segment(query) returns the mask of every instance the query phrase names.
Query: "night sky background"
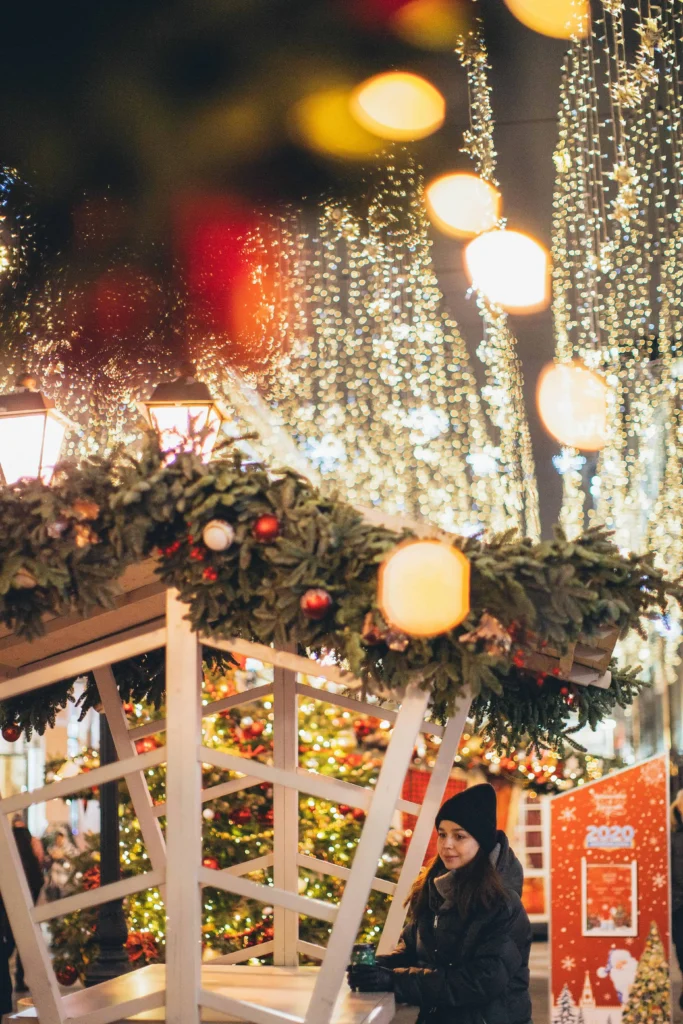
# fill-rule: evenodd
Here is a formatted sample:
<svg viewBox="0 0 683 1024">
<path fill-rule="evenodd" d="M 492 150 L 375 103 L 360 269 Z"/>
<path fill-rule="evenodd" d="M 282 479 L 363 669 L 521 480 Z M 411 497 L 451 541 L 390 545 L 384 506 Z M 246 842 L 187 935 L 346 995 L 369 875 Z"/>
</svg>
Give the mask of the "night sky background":
<svg viewBox="0 0 683 1024">
<path fill-rule="evenodd" d="M 83 195 L 122 198 L 127 212 L 116 231 L 142 237 L 150 244 L 169 241 L 182 197 L 221 193 L 257 203 L 316 198 L 324 189 L 353 194 L 362 187 L 359 167 L 313 154 L 292 140 L 287 112 L 302 95 L 338 76 L 355 81 L 392 66 L 423 73 L 443 91 L 449 107 L 445 126 L 433 136 L 412 146 L 428 177 L 469 164 L 458 151 L 468 115 L 465 77 L 454 54 L 422 51 L 399 40 L 387 30 L 384 15 L 394 0 L 107 0 L 53 3 L 28 1 L 4 6 L 0 50 L 0 163 L 14 167 L 31 188 L 38 217 L 41 257 L 48 261 L 59 252 L 68 256 Z M 501 0 L 478 0 L 491 62 L 499 177 L 509 226 L 527 231 L 549 246 L 559 81 L 566 43 L 538 35 L 516 22 Z M 540 426 L 535 410 L 534 387 L 541 367 L 553 357 L 552 319 L 549 312 L 512 319 L 523 363 L 545 534 L 549 533 L 559 508 L 561 485 L 550 459 L 557 449 Z M 460 245 L 435 235 L 435 264 L 441 289 L 473 353 L 482 329 L 474 301 L 467 300 Z"/>
</svg>

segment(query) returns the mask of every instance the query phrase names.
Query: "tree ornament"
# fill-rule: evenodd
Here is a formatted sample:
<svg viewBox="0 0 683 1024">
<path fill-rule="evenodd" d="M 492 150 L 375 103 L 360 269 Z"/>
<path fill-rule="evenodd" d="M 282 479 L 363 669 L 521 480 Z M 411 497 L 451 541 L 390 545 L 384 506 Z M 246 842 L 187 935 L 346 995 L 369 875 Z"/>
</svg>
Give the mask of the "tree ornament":
<svg viewBox="0 0 683 1024">
<path fill-rule="evenodd" d="M 202 812 L 203 818 L 208 821 L 213 821 L 216 815 L 213 809 L 209 808 L 205 808 Z"/>
<path fill-rule="evenodd" d="M 207 548 L 213 551 L 223 551 L 231 546 L 235 538 L 235 532 L 232 526 L 224 520 L 219 519 L 215 519 L 207 523 L 202 532 L 202 539 Z"/>
<path fill-rule="evenodd" d="M 137 741 L 136 742 L 136 750 L 138 754 L 149 752 L 158 748 L 158 742 L 154 737 L 150 736 L 151 737 L 145 737 Z"/>
<path fill-rule="evenodd" d="M 219 863 L 216 858 L 207 856 L 202 859 L 202 866 L 211 870 L 219 870 Z"/>
<path fill-rule="evenodd" d="M 46 532 L 49 538 L 56 540 L 61 538 L 68 528 L 70 524 L 68 519 L 62 516 L 60 516 L 46 527 Z"/>
<path fill-rule="evenodd" d="M 507 655 L 511 648 L 511 637 L 507 629 L 502 625 L 498 619 L 485 611 L 481 616 L 478 626 L 473 630 L 459 637 L 460 643 L 474 643 L 487 654 L 496 655 Z"/>
<path fill-rule="evenodd" d="M 20 737 L 22 733 L 21 727 L 15 723 L 9 723 L 2 727 L 2 736 L 5 741 L 11 743 L 16 742 Z"/>
<path fill-rule="evenodd" d="M 237 824 L 246 824 L 252 820 L 252 812 L 250 808 L 245 806 L 233 811 L 230 816 L 233 822 Z"/>
<path fill-rule="evenodd" d="M 352 817 L 357 821 L 364 821 L 366 816 L 366 812 L 361 808 L 355 808 L 352 812 Z"/>
<path fill-rule="evenodd" d="M 270 807 L 263 812 L 260 816 L 262 822 L 271 826 L 274 822 L 274 811 L 272 807 Z"/>
<path fill-rule="evenodd" d="M 164 557 L 170 557 L 174 555 L 182 546 L 180 541 L 176 540 L 169 545 L 161 549 L 161 551 Z"/>
<path fill-rule="evenodd" d="M 37 585 L 37 581 L 34 575 L 28 570 L 24 568 L 20 568 L 15 574 L 12 580 L 12 587 L 15 589 L 34 589 Z"/>
<path fill-rule="evenodd" d="M 73 528 L 74 539 L 77 547 L 82 548 L 99 543 L 99 538 L 96 532 L 90 526 L 85 523 L 76 523 Z"/>
<path fill-rule="evenodd" d="M 78 970 L 71 964 L 65 964 L 55 972 L 56 979 L 60 985 L 68 987 L 74 984 L 78 978 Z"/>
<path fill-rule="evenodd" d="M 101 510 L 99 505 L 96 502 L 89 499 L 81 498 L 73 502 L 71 508 L 76 518 L 81 521 L 94 520 L 99 516 Z"/>
<path fill-rule="evenodd" d="M 306 591 L 302 596 L 300 600 L 300 607 L 305 616 L 312 621 L 321 621 L 331 609 L 333 602 L 332 598 L 328 591 L 322 588 L 313 588 Z"/>
<path fill-rule="evenodd" d="M 269 514 L 263 514 L 257 518 L 252 528 L 252 533 L 255 539 L 261 543 L 269 543 L 275 540 L 279 536 L 281 529 L 281 525 L 280 521 L 275 515 Z"/>
</svg>

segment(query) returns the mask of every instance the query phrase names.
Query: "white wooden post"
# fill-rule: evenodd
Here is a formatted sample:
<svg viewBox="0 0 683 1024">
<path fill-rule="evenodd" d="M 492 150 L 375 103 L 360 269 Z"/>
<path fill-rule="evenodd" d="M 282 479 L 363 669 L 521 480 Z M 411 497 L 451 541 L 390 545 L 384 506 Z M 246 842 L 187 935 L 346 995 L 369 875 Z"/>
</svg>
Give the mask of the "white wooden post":
<svg viewBox="0 0 683 1024">
<path fill-rule="evenodd" d="M 408 849 L 393 896 L 378 948 L 378 954 L 390 953 L 398 942 L 407 911 L 404 904 L 414 880 L 420 872 L 433 830 L 435 817 L 443 797 L 468 715 L 471 703 L 470 699 L 464 699 L 456 714 L 447 724 Z"/>
<path fill-rule="evenodd" d="M 127 775 L 125 778 L 135 813 L 139 822 L 147 854 L 154 869 L 165 871 L 166 861 L 166 847 L 144 771 L 140 770 L 134 774 Z M 118 759 L 123 760 L 136 755 L 137 751 L 136 745 L 129 732 L 128 725 L 116 682 L 111 666 L 106 666 L 95 670 L 94 675 Z"/>
<path fill-rule="evenodd" d="M 298 894 L 299 800 L 299 791 L 291 786 L 275 784 L 273 800 L 274 818 L 274 887 Z M 295 672 L 275 665 L 273 694 L 274 700 L 274 765 L 290 772 L 294 783 L 298 766 L 298 703 Z M 280 966 L 297 966 L 299 919 L 297 912 L 275 905 L 274 912 L 274 964 Z"/>
<path fill-rule="evenodd" d="M 12 830 L 12 826 L 6 813 L 1 813 L 0 821 L 0 891 L 26 975 L 41 1024 L 63 1024 L 64 1018 L 60 994 L 49 955 L 39 924 L 32 919 L 33 902 Z"/>
<path fill-rule="evenodd" d="M 188 622 L 183 617 L 187 610 L 173 589 L 167 595 L 166 687 L 167 719 L 167 821 L 166 835 L 167 853 L 166 894 L 167 927 L 166 946 L 166 1024 L 200 1024 L 199 1000 L 201 987 L 201 911 L 199 877 L 201 861 L 201 769 L 197 754 L 201 743 L 201 647 Z"/>
<path fill-rule="evenodd" d="M 318 975 L 306 1017 L 306 1024 L 330 1024 L 336 1001 L 342 989 L 346 969 L 373 883 L 378 863 L 384 848 L 387 834 L 412 756 L 415 742 L 420 730 L 430 694 L 414 684 L 407 689 L 372 797 L 372 801 L 354 857 L 350 882 L 345 889 L 323 962 Z"/>
</svg>

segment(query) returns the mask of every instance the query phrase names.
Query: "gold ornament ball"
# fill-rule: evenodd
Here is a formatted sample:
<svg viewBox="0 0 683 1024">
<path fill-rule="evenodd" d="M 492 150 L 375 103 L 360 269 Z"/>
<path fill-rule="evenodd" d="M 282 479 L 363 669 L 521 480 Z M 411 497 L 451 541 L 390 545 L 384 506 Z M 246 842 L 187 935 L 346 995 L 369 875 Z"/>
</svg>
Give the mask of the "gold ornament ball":
<svg viewBox="0 0 683 1024">
<path fill-rule="evenodd" d="M 402 543 L 385 559 L 380 568 L 378 584 L 378 604 L 385 619 L 393 628 L 413 637 L 432 637 L 448 632 L 462 622 L 468 616 L 470 605 L 470 562 L 462 552 L 446 543 L 436 540 L 415 540 Z"/>
<path fill-rule="evenodd" d="M 224 520 L 215 519 L 206 524 L 202 532 L 202 538 L 205 545 L 212 551 L 223 551 L 230 547 L 234 540 L 235 535 L 233 527 Z"/>
<path fill-rule="evenodd" d="M 587 451 L 598 451 L 604 447 L 607 439 L 608 421 L 608 388 L 603 378 L 577 360 L 565 363 L 553 363 L 542 370 L 537 389 L 537 401 L 540 417 L 548 433 L 563 445 Z"/>
</svg>

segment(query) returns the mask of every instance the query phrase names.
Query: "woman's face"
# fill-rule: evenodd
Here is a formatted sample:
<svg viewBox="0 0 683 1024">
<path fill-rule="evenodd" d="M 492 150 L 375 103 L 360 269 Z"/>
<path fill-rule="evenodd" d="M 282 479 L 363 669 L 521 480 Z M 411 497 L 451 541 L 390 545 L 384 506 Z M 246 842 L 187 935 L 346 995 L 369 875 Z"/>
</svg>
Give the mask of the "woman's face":
<svg viewBox="0 0 683 1024">
<path fill-rule="evenodd" d="M 480 848 L 478 842 L 468 833 L 456 823 L 443 819 L 438 826 L 437 843 L 437 852 L 448 871 L 462 868 L 473 860 Z"/>
</svg>

